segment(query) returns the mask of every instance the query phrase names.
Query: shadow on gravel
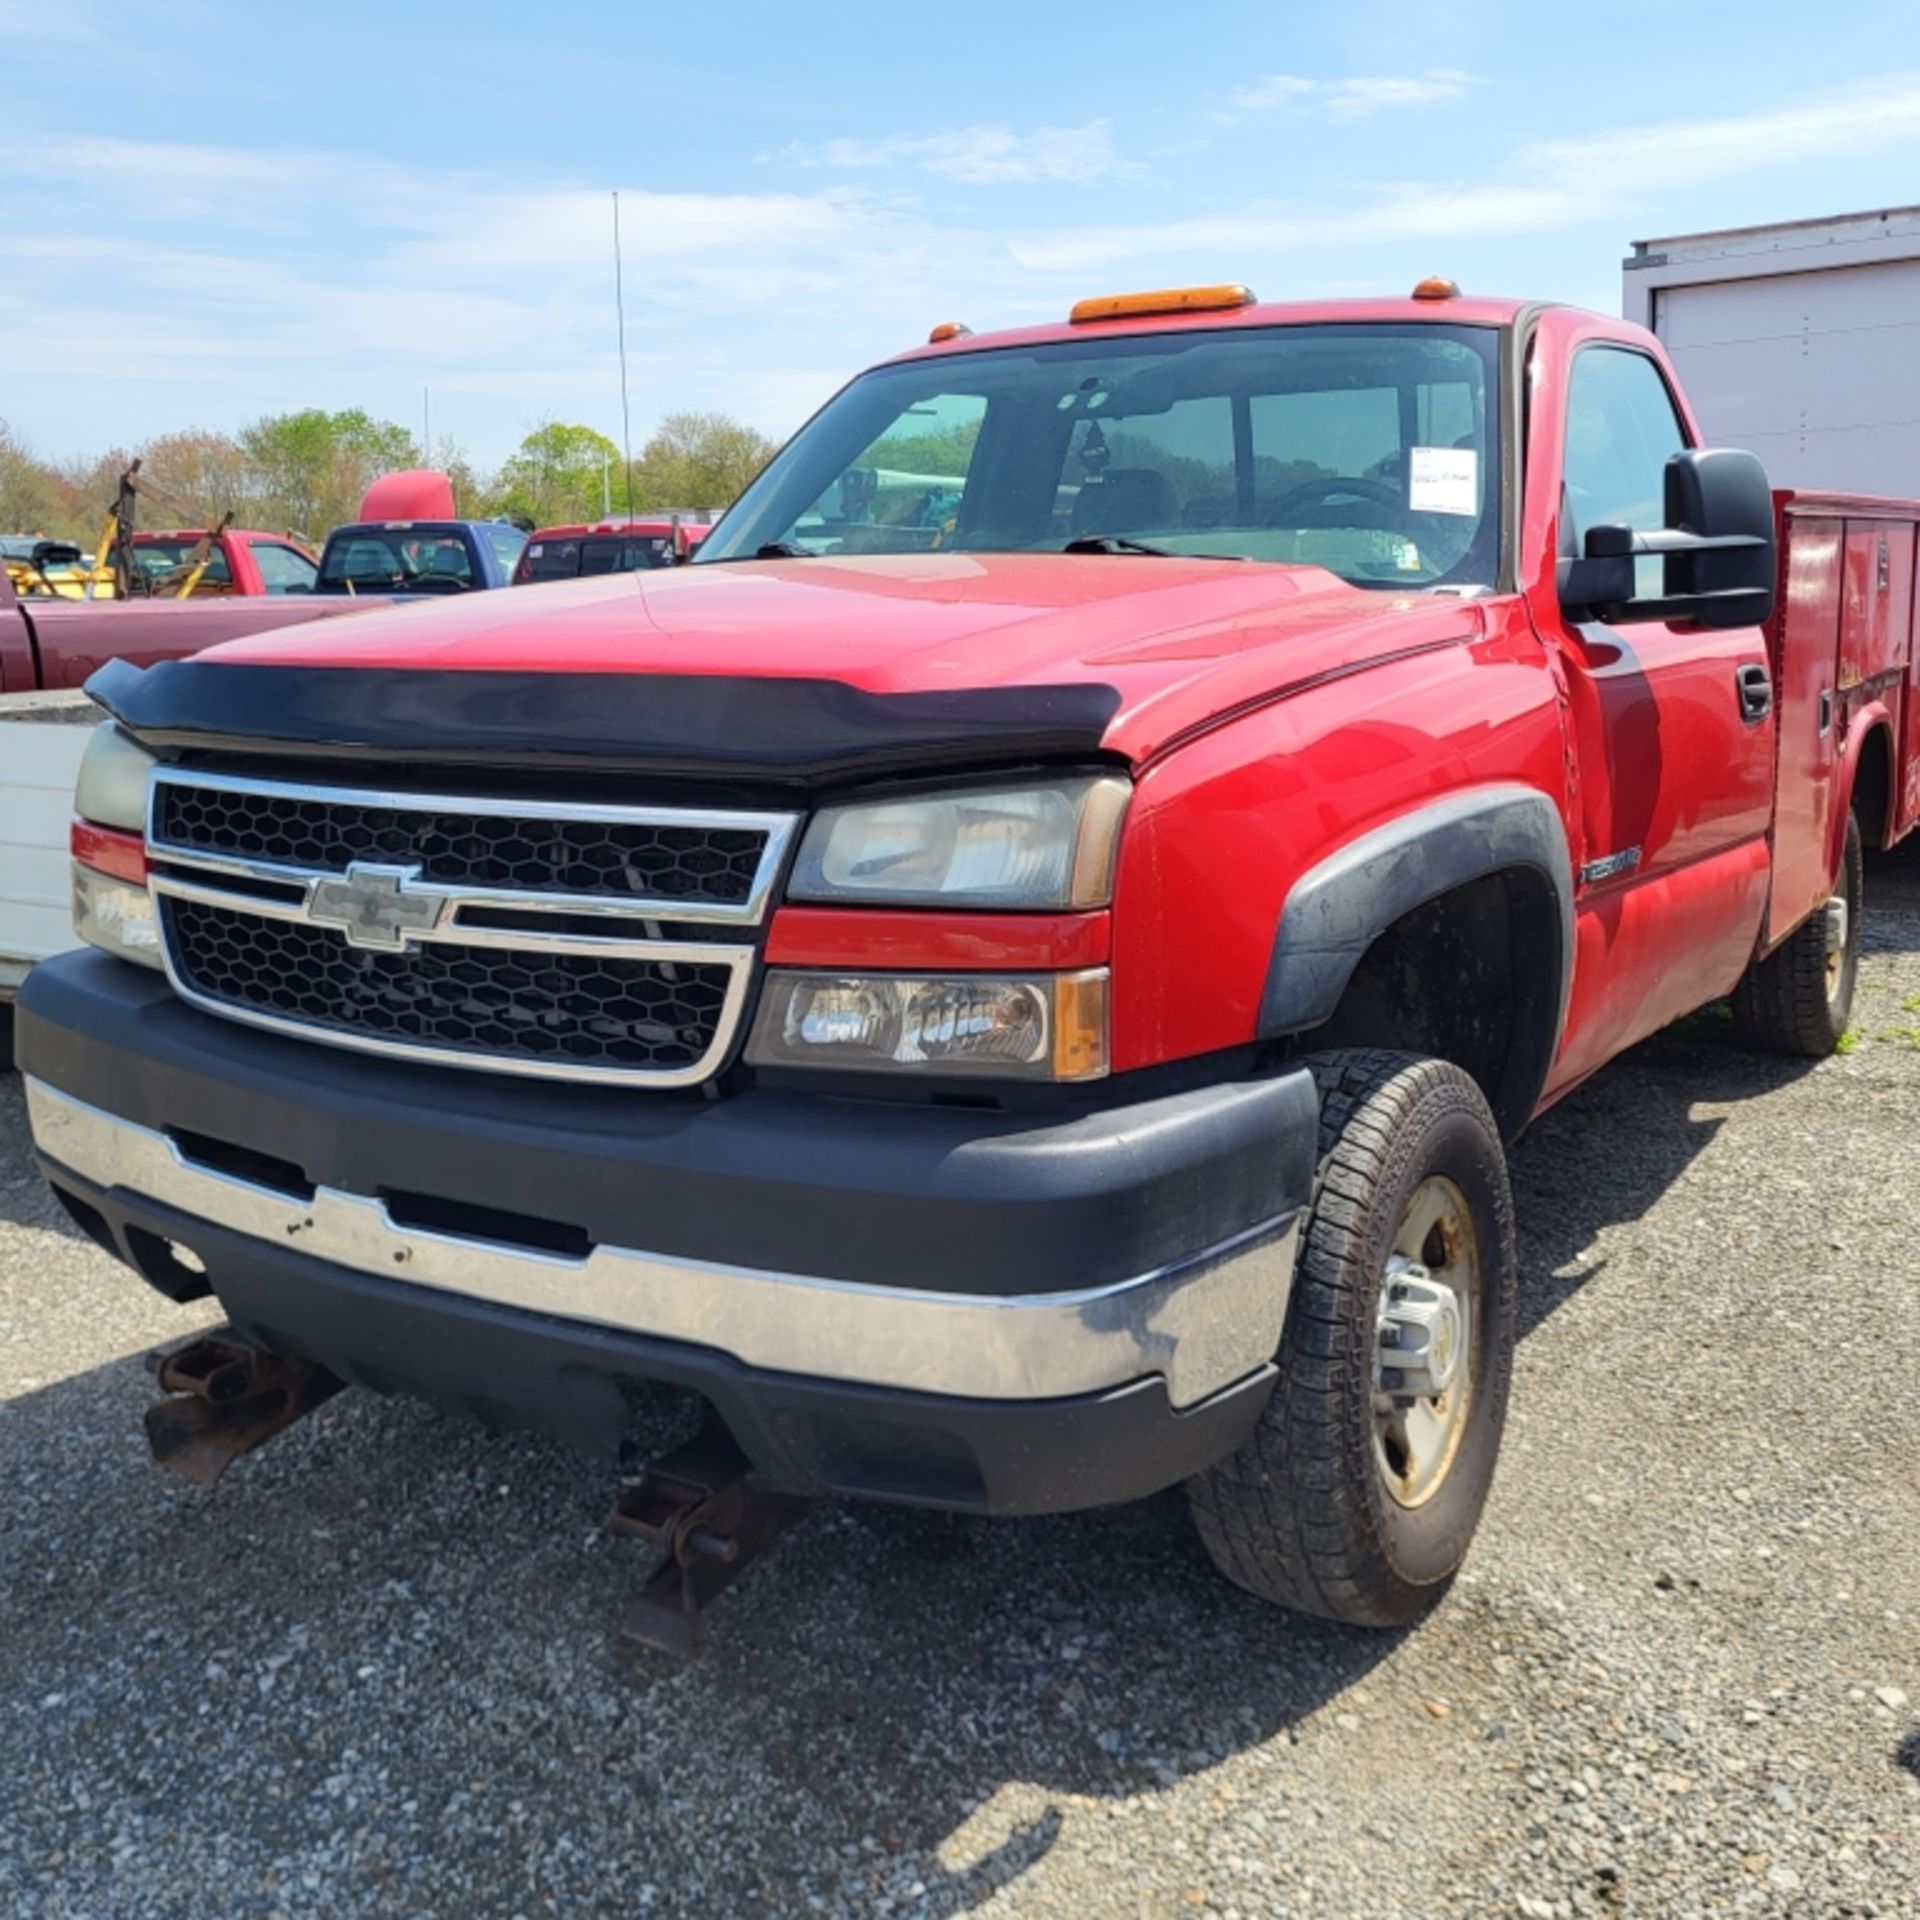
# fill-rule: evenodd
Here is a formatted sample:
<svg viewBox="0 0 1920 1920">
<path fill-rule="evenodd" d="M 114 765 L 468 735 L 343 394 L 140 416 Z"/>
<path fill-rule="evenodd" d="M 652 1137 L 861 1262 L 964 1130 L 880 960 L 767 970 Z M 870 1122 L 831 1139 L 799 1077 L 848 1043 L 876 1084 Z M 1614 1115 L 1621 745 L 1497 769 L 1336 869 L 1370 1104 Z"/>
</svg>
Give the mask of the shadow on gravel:
<svg viewBox="0 0 1920 1920">
<path fill-rule="evenodd" d="M 157 1887 L 191 1885 L 209 1850 L 232 1865 L 225 1916 L 320 1910 L 298 1876 L 321 1874 L 325 1911 L 416 1914 L 834 1911 L 963 1914 L 1027 1872 L 1056 1845 L 1068 1799 L 1117 1800 L 1204 1772 L 1232 1754 L 1297 1738 L 1306 1718 L 1360 1681 L 1402 1641 L 1285 1616 L 1237 1592 L 1204 1563 L 1176 1494 L 1123 1510 L 1001 1524 L 881 1508 L 816 1508 L 726 1598 L 696 1667 L 618 1652 L 613 1625 L 648 1571 L 647 1555 L 600 1532 L 613 1475 L 538 1440 L 487 1437 L 421 1407 L 348 1394 L 237 1468 L 214 1494 L 192 1492 L 148 1464 L 138 1430 L 149 1389 L 137 1361 L 115 1362 L 0 1407 L 0 1712 L 9 1728 L 0 1911 L 184 1915 Z M 1721 1122 L 1694 1109 L 1779 1091 L 1812 1066 L 1736 1052 L 1710 1012 L 1644 1044 L 1546 1115 L 1516 1152 L 1525 1332 L 1603 1269 L 1579 1260 L 1602 1227 L 1643 1215 L 1711 1144 Z M 1181 1890 L 1114 1888 L 1115 1908 L 1177 1903 Z M 1286 1851 L 1287 1773 L 1273 1775 L 1274 1852 Z M 55 1223 L 32 1188 L 32 1224 Z M 1919 1735 L 1897 1761 L 1920 1769 Z"/>
<path fill-rule="evenodd" d="M 1200 1774 L 1235 1753 L 1297 1738 L 1308 1716 L 1354 1687 L 1403 1640 L 1286 1616 L 1236 1591 L 1204 1562 L 1178 1494 L 1107 1512 L 999 1524 L 883 1507 L 816 1507 L 724 1599 L 695 1667 L 620 1652 L 614 1628 L 650 1559 L 600 1532 L 613 1474 L 526 1437 L 491 1438 L 422 1407 L 350 1393 L 239 1466 L 208 1496 L 147 1465 L 137 1423 L 150 1388 L 129 1360 L 0 1407 L 0 1485 L 30 1480 L 35 1497 L 0 1515 L 0 1710 L 10 1726 L 9 1766 L 70 1807 L 76 1783 L 123 1826 L 214 1836 L 255 1864 L 307 1857 L 349 1816 L 390 1835 L 390 1852 L 340 1892 L 355 1912 L 598 1912 L 607 1885 L 657 1886 L 663 1912 L 876 1911 L 883 1892 L 911 1914 L 961 1915 L 1025 1874 L 1057 1844 L 1067 1802 L 1117 1800 Z M 1603 1269 L 1578 1260 L 1601 1227 L 1644 1214 L 1712 1141 L 1721 1122 L 1694 1109 L 1777 1091 L 1812 1066 L 1737 1052 L 1710 1013 L 1657 1037 L 1571 1095 L 1529 1135 L 1516 1154 L 1525 1331 Z M 488 1848 L 505 1819 L 528 1876 L 498 1904 L 437 1892 L 447 1849 Z M 111 1847 L 52 1814 L 28 1838 L 29 1854 L 112 1861 Z M 68 1911 L 171 1912 L 118 1899 L 112 1877 L 64 1888 Z M 368 1802 L 350 1813 L 334 1801 L 364 1776 Z M 166 1730 L 202 1729 L 183 1747 Z"/>
<path fill-rule="evenodd" d="M 1920 951 L 1920 832 L 1915 832 L 1891 852 L 1868 852 L 1865 865 L 1864 892 L 1867 910 L 1863 939 L 1867 951 Z"/>
<path fill-rule="evenodd" d="M 224 1916 L 323 1909 L 278 1896 L 281 1872 L 324 1858 L 329 1913 L 642 1913 L 606 1890 L 656 1887 L 659 1912 L 874 1912 L 884 1890 L 912 1914 L 960 1915 L 1032 1869 L 1061 1833 L 1064 1797 L 1116 1799 L 1165 1786 L 1289 1731 L 1370 1672 L 1401 1640 L 1286 1617 L 1225 1585 L 1203 1561 L 1177 1495 L 1106 1513 L 996 1524 L 883 1508 L 816 1507 L 727 1595 L 694 1667 L 619 1649 L 613 1628 L 651 1564 L 644 1551 L 598 1533 L 613 1477 L 543 1441 L 488 1437 L 420 1406 L 345 1395 L 201 1494 L 147 1464 L 137 1433 L 147 1385 L 130 1359 L 0 1406 L 0 1483 L 30 1487 L 0 1511 L 0 1713 L 7 1721 L 10 1813 L 0 1811 L 0 1910 L 38 1912 L 5 1896 L 12 1870 L 60 1893 L 48 1912 L 186 1915 L 153 1889 L 195 1872 L 194 1847 L 234 1863 Z M 125 1882 L 113 1836 L 141 1834 L 139 1878 Z M 361 1865 L 341 1836 L 372 1829 L 387 1845 Z M 991 1803 L 1012 1782 L 1041 1790 L 1004 1818 Z M 510 1885 L 491 1877 L 494 1850 L 513 1861 Z"/>
<path fill-rule="evenodd" d="M 1607 1266 L 1604 1260 L 1582 1267 L 1578 1261 L 1602 1228 L 1643 1216 L 1711 1143 L 1724 1123 L 1717 1115 L 1696 1116 L 1696 1105 L 1735 1102 L 1786 1088 L 1818 1067 L 1813 1060 L 1752 1054 L 1733 1045 L 1724 1006 L 1706 1009 L 1643 1043 L 1567 1096 L 1532 1127 L 1512 1153 L 1512 1174 L 1520 1234 L 1520 1331 L 1523 1337 Z"/>
</svg>

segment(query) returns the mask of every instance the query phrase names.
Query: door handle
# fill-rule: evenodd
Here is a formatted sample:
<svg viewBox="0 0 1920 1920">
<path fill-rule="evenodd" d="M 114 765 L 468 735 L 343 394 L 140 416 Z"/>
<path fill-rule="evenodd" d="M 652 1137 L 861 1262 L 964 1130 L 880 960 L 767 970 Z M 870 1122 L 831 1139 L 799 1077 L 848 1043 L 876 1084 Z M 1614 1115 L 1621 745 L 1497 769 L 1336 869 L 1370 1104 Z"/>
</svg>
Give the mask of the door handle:
<svg viewBox="0 0 1920 1920">
<path fill-rule="evenodd" d="M 1745 664 L 1736 669 L 1735 676 L 1742 718 L 1749 724 L 1754 724 L 1766 718 L 1773 708 L 1773 691 L 1768 668 L 1759 664 Z"/>
</svg>

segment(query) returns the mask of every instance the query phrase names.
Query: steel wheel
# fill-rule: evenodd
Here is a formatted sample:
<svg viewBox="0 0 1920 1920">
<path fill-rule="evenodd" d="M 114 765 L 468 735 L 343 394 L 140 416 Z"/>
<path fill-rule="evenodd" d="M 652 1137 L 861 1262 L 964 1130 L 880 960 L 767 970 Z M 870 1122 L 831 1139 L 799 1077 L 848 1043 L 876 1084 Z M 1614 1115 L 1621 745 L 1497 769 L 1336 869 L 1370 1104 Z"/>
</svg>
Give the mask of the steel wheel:
<svg viewBox="0 0 1920 1920">
<path fill-rule="evenodd" d="M 1437 1493 L 1459 1450 L 1474 1393 L 1473 1358 L 1481 1292 L 1481 1253 L 1467 1201 L 1452 1180 L 1437 1174 L 1422 1181 L 1410 1197 L 1394 1235 L 1380 1291 L 1374 1369 L 1374 1453 L 1384 1488 L 1397 1506 L 1417 1509 Z"/>
<path fill-rule="evenodd" d="M 1847 983 L 1852 904 L 1845 894 L 1836 894 L 1828 900 L 1825 910 L 1825 976 L 1826 994 L 1829 1004 L 1838 1002 Z"/>
</svg>

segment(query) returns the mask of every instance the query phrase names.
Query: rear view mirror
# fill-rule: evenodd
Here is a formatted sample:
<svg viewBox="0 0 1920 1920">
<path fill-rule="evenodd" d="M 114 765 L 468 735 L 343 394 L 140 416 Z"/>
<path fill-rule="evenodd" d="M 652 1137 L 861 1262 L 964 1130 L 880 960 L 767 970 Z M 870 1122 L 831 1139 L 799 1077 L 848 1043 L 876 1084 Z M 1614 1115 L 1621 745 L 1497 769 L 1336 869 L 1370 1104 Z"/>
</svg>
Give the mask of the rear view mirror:
<svg viewBox="0 0 1920 1920">
<path fill-rule="evenodd" d="M 1660 620 L 1729 628 L 1763 624 L 1773 609 L 1777 561 L 1771 492 L 1763 466 L 1753 454 L 1733 449 L 1688 449 L 1670 457 L 1665 470 L 1666 527 L 1650 531 L 1606 524 L 1588 529 L 1583 556 L 1560 563 L 1560 600 L 1570 618 L 1598 618 L 1609 623 Z M 1650 555 L 1665 560 L 1663 590 L 1658 596 L 1636 598 L 1636 560 Z"/>
</svg>

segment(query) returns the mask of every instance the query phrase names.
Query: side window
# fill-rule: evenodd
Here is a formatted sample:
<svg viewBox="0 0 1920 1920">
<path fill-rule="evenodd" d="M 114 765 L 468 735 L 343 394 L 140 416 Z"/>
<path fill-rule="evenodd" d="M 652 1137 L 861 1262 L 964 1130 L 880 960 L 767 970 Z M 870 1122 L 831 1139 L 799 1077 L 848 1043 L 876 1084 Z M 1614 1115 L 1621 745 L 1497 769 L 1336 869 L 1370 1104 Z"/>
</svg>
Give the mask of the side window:
<svg viewBox="0 0 1920 1920">
<path fill-rule="evenodd" d="M 1566 514 L 1577 553 L 1583 550 L 1587 531 L 1598 525 L 1625 525 L 1645 532 L 1665 524 L 1665 462 L 1687 445 L 1683 428 L 1658 370 L 1647 356 L 1623 348 L 1591 347 L 1576 354 L 1569 385 L 1564 476 Z M 1661 592 L 1664 562 L 1655 557 L 1636 562 L 1638 594 L 1655 597 Z"/>
<path fill-rule="evenodd" d="M 941 546 L 960 511 L 987 405 L 979 395 L 938 395 L 916 404 L 898 416 L 797 520 L 788 538 L 812 548 L 826 541 L 846 553 L 930 550 Z"/>
<path fill-rule="evenodd" d="M 527 536 L 520 530 L 509 525 L 489 523 L 481 530 L 493 550 L 503 572 L 511 575 L 527 543 Z"/>
<path fill-rule="evenodd" d="M 253 541 L 251 548 L 268 594 L 306 593 L 312 591 L 318 570 L 316 564 L 293 548 L 272 541 Z"/>
<path fill-rule="evenodd" d="M 581 572 L 581 541 L 575 538 L 533 541 L 526 549 L 526 577 L 530 582 L 575 577 Z"/>
</svg>

